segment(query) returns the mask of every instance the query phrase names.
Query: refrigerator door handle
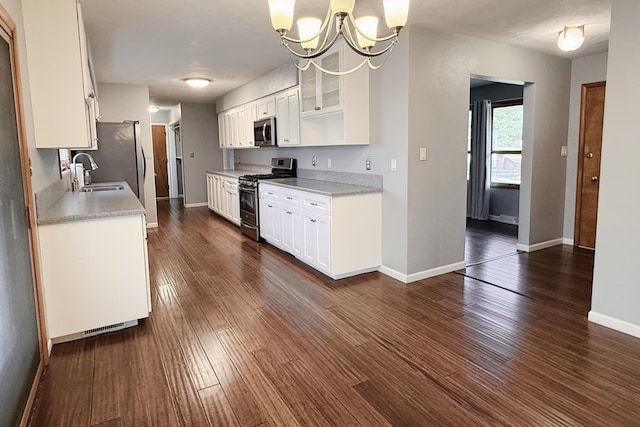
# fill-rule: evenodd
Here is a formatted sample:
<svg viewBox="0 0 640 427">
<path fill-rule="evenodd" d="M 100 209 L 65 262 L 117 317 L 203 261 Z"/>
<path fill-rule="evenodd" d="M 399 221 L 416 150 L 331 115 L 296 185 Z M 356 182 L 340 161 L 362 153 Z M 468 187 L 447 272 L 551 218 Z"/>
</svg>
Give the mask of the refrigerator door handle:
<svg viewBox="0 0 640 427">
<path fill-rule="evenodd" d="M 141 147 L 143 162 L 143 182 L 146 177 L 146 173 L 147 165 L 146 158 L 145 154 L 144 149 L 145 148 Z"/>
</svg>

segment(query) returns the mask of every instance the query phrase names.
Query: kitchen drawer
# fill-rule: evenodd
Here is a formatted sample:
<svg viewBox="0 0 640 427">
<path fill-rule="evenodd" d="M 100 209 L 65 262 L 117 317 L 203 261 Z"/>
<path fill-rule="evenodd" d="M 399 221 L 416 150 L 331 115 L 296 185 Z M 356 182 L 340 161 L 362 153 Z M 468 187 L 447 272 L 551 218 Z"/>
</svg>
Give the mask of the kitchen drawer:
<svg viewBox="0 0 640 427">
<path fill-rule="evenodd" d="M 280 199 L 282 203 L 289 205 L 296 206 L 300 206 L 302 197 L 301 196 L 297 191 L 286 190 L 282 190 L 280 194 Z"/>
<path fill-rule="evenodd" d="M 280 200 L 281 195 L 279 189 L 274 188 L 273 186 L 269 186 L 262 184 L 260 184 L 259 189 L 260 197 L 266 200 L 272 200 L 270 201 L 276 202 Z"/>
<path fill-rule="evenodd" d="M 303 206 L 306 211 L 312 213 L 316 215 L 323 216 L 327 217 L 331 215 L 331 199 L 326 197 L 305 194 L 303 198 Z"/>
</svg>

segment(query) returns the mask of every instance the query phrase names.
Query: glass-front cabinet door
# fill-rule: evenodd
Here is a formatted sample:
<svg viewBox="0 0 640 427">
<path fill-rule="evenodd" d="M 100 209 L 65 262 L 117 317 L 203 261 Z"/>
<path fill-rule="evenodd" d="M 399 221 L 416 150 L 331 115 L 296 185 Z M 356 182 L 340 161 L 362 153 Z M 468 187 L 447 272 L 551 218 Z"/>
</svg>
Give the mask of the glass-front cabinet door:
<svg viewBox="0 0 640 427">
<path fill-rule="evenodd" d="M 307 116 L 330 113 L 342 109 L 341 93 L 342 77 L 325 73 L 321 71 L 312 65 L 306 70 L 300 72 L 301 107 L 303 116 Z M 333 52 L 316 60 L 322 68 L 331 71 L 338 71 L 342 70 L 343 45 L 336 47 Z"/>
</svg>

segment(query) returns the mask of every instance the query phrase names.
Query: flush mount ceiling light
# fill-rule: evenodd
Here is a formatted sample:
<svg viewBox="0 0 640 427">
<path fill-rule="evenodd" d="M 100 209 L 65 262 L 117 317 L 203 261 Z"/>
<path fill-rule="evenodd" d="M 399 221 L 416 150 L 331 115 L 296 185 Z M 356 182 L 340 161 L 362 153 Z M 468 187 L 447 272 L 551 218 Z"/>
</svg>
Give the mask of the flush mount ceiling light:
<svg viewBox="0 0 640 427">
<path fill-rule="evenodd" d="M 562 50 L 566 52 L 574 51 L 581 47 L 584 41 L 584 25 L 580 26 L 565 26 L 563 30 L 559 32 L 557 41 L 558 47 Z"/>
<path fill-rule="evenodd" d="M 188 85 L 194 88 L 203 88 L 211 84 L 211 80 L 203 78 L 189 78 L 184 80 Z"/>
<path fill-rule="evenodd" d="M 149 106 L 148 110 L 150 114 L 151 113 L 157 113 L 159 111 L 159 107 L 155 106 Z"/>
<path fill-rule="evenodd" d="M 334 75 L 344 75 L 355 71 L 366 64 L 372 69 L 380 68 L 383 64 L 375 65 L 371 62 L 371 58 L 378 57 L 391 51 L 392 47 L 397 43 L 400 30 L 405 26 L 408 16 L 409 0 L 384 0 L 384 16 L 386 24 L 391 30 L 391 34 L 378 38 L 377 34 L 378 18 L 374 16 L 366 16 L 356 19 L 352 16 L 355 0 L 331 0 L 324 22 L 317 18 L 311 17 L 300 18 L 297 22 L 299 39 L 292 38 L 287 35 L 293 24 L 295 0 L 268 0 L 273 28 L 280 34 L 282 44 L 293 56 L 307 61 L 302 65 L 296 63 L 296 67 L 304 71 L 312 65 L 326 73 Z M 334 45 L 340 36 L 353 51 L 364 57 L 363 61 L 355 67 L 349 70 L 338 72 L 326 70 L 313 60 L 323 55 Z M 372 50 L 377 42 L 389 42 L 386 46 L 376 51 Z M 299 44 L 303 52 L 295 51 L 289 43 Z"/>
</svg>

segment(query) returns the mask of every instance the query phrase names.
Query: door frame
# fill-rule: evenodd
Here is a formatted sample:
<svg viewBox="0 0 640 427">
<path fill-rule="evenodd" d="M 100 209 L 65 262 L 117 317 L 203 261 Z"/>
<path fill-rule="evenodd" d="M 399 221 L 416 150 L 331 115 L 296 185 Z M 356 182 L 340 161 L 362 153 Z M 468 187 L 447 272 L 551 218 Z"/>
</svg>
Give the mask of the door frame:
<svg viewBox="0 0 640 427">
<path fill-rule="evenodd" d="M 23 191 L 27 216 L 27 221 L 31 261 L 32 275 L 37 327 L 39 341 L 40 359 L 36 373 L 21 420 L 20 427 L 27 424 L 39 382 L 45 366 L 49 361 L 49 349 L 46 331 L 42 290 L 37 235 L 37 228 L 34 198 L 31 179 L 31 168 L 26 135 L 26 128 L 24 116 L 24 106 L 20 63 L 18 53 L 18 45 L 15 22 L 5 8 L 0 3 L 0 24 L 2 36 L 9 43 L 10 53 L 17 127 L 19 151 L 23 184 Z"/>
<path fill-rule="evenodd" d="M 584 83 L 581 87 L 581 95 L 579 133 L 579 140 L 577 161 L 576 188 L 575 219 L 574 217 L 574 246 L 578 246 L 580 239 L 581 205 L 584 173 L 583 158 L 581 154 L 584 150 L 585 142 L 585 126 L 586 106 L 585 101 L 587 89 L 604 86 L 606 89 L 606 81 L 598 81 L 600 82 Z"/>
</svg>

